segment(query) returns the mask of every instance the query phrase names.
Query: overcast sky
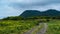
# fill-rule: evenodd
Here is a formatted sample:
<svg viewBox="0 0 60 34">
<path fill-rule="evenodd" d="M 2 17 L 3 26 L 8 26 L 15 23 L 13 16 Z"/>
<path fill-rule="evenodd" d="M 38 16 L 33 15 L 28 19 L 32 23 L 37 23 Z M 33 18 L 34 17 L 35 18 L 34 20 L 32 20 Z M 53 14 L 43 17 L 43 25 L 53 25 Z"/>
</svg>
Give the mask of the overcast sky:
<svg viewBox="0 0 60 34">
<path fill-rule="evenodd" d="M 53 9 L 60 10 L 60 0 L 0 0 L 0 18 L 6 17 L 9 16 L 13 16 L 20 15 L 23 11 L 28 10 L 37 10 L 44 11 L 49 9 Z"/>
</svg>

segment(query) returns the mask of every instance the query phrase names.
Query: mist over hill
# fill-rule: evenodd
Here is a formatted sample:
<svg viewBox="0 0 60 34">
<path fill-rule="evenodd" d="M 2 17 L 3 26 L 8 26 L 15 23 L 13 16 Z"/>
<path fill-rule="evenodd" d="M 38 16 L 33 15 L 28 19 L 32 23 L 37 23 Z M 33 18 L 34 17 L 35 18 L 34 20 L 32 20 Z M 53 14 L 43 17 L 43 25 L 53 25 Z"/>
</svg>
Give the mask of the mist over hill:
<svg viewBox="0 0 60 34">
<path fill-rule="evenodd" d="M 59 17 L 60 15 L 60 11 L 52 9 L 48 9 L 50 10 L 43 11 L 33 10 L 27 10 L 23 12 L 20 16 L 24 17 L 24 18 L 28 17 L 39 16 L 46 16 L 55 17 Z"/>
</svg>

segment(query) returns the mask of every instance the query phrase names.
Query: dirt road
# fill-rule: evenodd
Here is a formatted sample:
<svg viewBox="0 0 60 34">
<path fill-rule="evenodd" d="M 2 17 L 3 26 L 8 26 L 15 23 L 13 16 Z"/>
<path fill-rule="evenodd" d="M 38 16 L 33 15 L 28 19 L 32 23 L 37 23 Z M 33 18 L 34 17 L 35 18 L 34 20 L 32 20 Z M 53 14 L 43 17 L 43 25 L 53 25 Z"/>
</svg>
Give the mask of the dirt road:
<svg viewBox="0 0 60 34">
<path fill-rule="evenodd" d="M 48 27 L 47 23 L 44 23 L 44 27 L 35 34 L 45 34 L 46 32 L 47 27 Z"/>
<path fill-rule="evenodd" d="M 39 26 L 43 24 L 44 25 L 43 28 L 42 28 L 35 34 L 45 34 L 47 27 L 47 23 L 39 23 L 39 25 L 33 28 L 27 32 L 23 33 L 26 34 L 32 34 L 32 32 L 34 32 L 38 27 Z"/>
</svg>

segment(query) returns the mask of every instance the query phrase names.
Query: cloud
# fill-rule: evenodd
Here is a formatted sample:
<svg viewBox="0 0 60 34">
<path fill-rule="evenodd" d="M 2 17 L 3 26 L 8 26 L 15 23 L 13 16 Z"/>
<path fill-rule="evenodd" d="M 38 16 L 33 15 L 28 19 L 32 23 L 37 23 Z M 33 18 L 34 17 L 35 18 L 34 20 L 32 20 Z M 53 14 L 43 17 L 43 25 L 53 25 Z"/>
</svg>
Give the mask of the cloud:
<svg viewBox="0 0 60 34">
<path fill-rule="evenodd" d="M 9 4 L 12 2 L 5 0 L 7 1 L 3 0 L 0 0 L 0 18 L 6 17 L 9 16 L 15 16 L 21 14 L 18 12 L 22 12 L 18 10 L 13 8 L 14 7 L 10 7 Z"/>
<path fill-rule="evenodd" d="M 60 0 L 0 0 L 0 16 L 4 17 L 11 16 L 20 15 L 23 11 L 28 10 L 38 10 L 42 11 L 50 9 L 53 9 L 60 10 Z"/>
<path fill-rule="evenodd" d="M 48 7 L 47 9 L 50 8 L 51 9 L 54 8 L 54 7 L 52 7 L 54 5 L 55 7 L 58 7 L 58 6 L 56 6 L 58 4 L 60 6 L 59 4 L 60 4 L 60 0 L 23 0 L 19 2 L 20 1 L 12 2 L 10 6 L 12 6 L 13 8 L 16 8 L 19 9 L 20 8 L 20 9 L 32 9 L 35 8 L 36 11 L 37 6 L 38 8 L 44 8 L 44 7 Z M 51 6 L 52 8 L 50 8 Z M 49 6 L 49 7 L 48 7 Z"/>
</svg>

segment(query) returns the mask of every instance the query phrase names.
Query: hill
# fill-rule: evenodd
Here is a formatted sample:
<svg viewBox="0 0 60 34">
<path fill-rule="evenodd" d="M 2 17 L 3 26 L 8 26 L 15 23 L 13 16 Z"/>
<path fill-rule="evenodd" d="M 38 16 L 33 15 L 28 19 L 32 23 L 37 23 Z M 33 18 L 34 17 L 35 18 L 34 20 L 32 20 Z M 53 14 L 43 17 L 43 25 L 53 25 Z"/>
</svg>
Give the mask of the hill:
<svg viewBox="0 0 60 34">
<path fill-rule="evenodd" d="M 33 10 L 27 10 L 23 12 L 20 16 L 24 17 L 24 18 L 28 17 L 39 16 L 45 16 L 56 17 L 60 16 L 60 11 L 52 9 L 50 9 L 45 11 L 41 12 L 43 11 Z"/>
</svg>

